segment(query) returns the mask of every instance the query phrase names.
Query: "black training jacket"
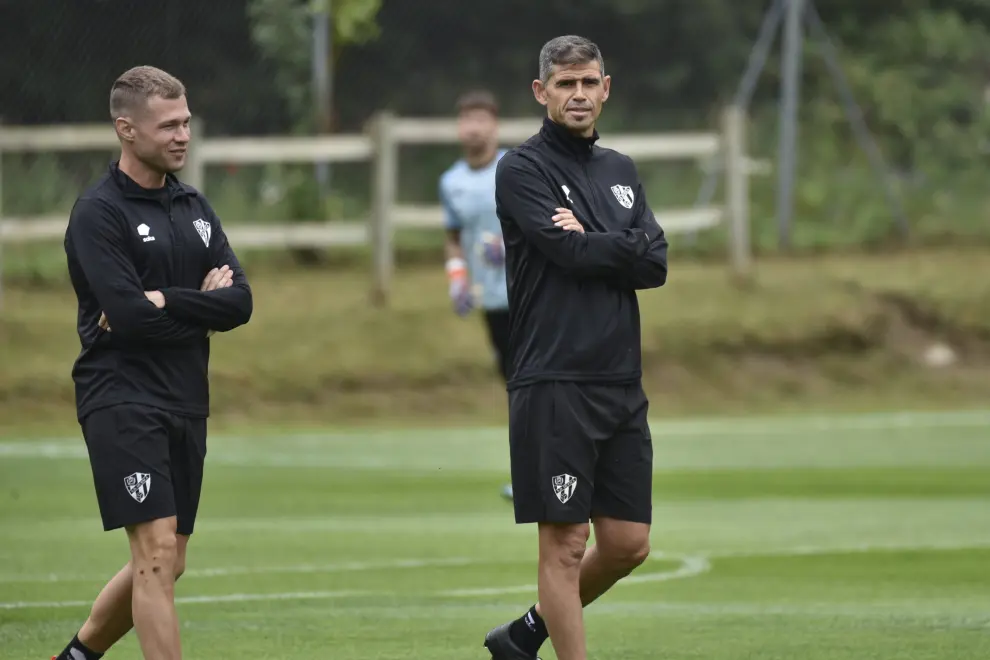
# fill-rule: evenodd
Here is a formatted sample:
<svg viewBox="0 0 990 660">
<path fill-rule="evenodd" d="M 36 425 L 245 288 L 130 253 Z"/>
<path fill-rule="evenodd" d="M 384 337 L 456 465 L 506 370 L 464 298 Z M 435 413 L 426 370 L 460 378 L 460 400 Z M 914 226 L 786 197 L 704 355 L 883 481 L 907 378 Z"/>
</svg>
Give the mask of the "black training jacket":
<svg viewBox="0 0 990 660">
<path fill-rule="evenodd" d="M 540 132 L 521 145 L 507 152 L 498 162 L 496 174 L 496 206 L 504 234 L 510 322 L 510 357 L 509 390 L 539 381 L 561 380 L 606 383 L 634 382 L 641 378 L 641 342 L 640 315 L 636 290 L 663 286 L 667 273 L 667 241 L 646 200 L 633 160 L 616 151 L 596 146 L 597 132 L 590 138 L 577 137 L 547 118 Z M 569 207 L 586 232 L 560 230 L 552 221 L 558 207 Z"/>
<path fill-rule="evenodd" d="M 82 348 L 72 370 L 79 420 L 95 409 L 122 403 L 146 404 L 193 417 L 206 417 L 209 413 L 208 367 L 210 347 L 207 331 L 225 332 L 248 322 L 254 308 L 251 289 L 217 217 L 203 194 L 169 175 L 162 190 L 143 189 L 111 163 L 108 173 L 79 197 L 72 210 L 64 242 L 70 278 L 78 300 L 78 332 Z M 205 276 L 213 268 L 228 265 L 234 272 L 232 287 L 206 292 L 200 291 Z M 145 291 L 162 291 L 167 303 L 161 311 L 145 297 Z M 110 332 L 98 328 L 101 312 L 106 314 Z"/>
</svg>

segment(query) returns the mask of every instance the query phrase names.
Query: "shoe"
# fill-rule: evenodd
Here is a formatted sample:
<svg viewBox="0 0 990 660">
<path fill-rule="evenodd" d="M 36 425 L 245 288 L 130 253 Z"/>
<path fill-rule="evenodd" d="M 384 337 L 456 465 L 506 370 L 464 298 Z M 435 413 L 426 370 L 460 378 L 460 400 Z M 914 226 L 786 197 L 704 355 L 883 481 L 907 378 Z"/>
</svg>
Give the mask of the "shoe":
<svg viewBox="0 0 990 660">
<path fill-rule="evenodd" d="M 513 498 L 513 488 L 511 484 L 506 484 L 503 488 L 501 492 L 502 497 L 512 502 Z"/>
<path fill-rule="evenodd" d="M 523 650 L 519 648 L 511 638 L 510 631 L 511 622 L 502 625 L 490 631 L 485 638 L 484 645 L 489 651 L 493 660 L 541 660 L 538 656 L 526 654 Z"/>
</svg>

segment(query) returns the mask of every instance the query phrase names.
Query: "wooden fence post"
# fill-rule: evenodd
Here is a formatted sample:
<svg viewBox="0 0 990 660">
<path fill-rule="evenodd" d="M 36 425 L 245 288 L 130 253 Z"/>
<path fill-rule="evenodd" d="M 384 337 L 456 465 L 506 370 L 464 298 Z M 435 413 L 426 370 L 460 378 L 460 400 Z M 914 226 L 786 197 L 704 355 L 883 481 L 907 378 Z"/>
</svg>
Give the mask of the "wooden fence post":
<svg viewBox="0 0 990 660">
<path fill-rule="evenodd" d="M 724 149 L 726 184 L 726 210 L 729 234 L 728 238 L 730 262 L 733 273 L 736 277 L 746 279 L 750 274 L 752 262 L 751 258 L 748 171 L 749 166 L 746 149 L 746 115 L 743 108 L 733 105 L 725 110 L 723 125 Z"/>
<path fill-rule="evenodd" d="M 394 266 L 392 214 L 395 204 L 398 179 L 398 144 L 393 133 L 395 115 L 389 111 L 382 111 L 374 118 L 372 128 L 373 156 L 372 209 L 369 228 L 371 242 L 373 271 L 372 301 L 377 305 L 381 306 L 387 303 Z"/>
</svg>

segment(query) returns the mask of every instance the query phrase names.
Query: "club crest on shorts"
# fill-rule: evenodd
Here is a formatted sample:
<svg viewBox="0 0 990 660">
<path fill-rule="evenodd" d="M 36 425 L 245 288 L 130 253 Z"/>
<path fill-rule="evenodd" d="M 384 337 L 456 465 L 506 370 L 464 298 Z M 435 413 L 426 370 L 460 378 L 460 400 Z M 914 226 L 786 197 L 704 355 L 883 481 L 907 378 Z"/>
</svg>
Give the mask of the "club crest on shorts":
<svg viewBox="0 0 990 660">
<path fill-rule="evenodd" d="M 634 194 L 631 187 L 623 185 L 613 185 L 611 189 L 616 198 L 621 205 L 627 209 L 632 208 L 634 200 Z"/>
<path fill-rule="evenodd" d="M 147 497 L 150 491 L 151 483 L 151 474 L 136 472 L 125 478 L 125 486 L 130 496 L 139 503 L 142 503 Z"/>
<path fill-rule="evenodd" d="M 212 230 L 211 223 L 200 218 L 193 222 L 195 228 L 206 246 L 209 247 Z"/>
<path fill-rule="evenodd" d="M 577 478 L 568 474 L 563 474 L 552 477 L 552 484 L 555 495 L 562 504 L 566 504 L 572 497 L 576 489 Z"/>
</svg>

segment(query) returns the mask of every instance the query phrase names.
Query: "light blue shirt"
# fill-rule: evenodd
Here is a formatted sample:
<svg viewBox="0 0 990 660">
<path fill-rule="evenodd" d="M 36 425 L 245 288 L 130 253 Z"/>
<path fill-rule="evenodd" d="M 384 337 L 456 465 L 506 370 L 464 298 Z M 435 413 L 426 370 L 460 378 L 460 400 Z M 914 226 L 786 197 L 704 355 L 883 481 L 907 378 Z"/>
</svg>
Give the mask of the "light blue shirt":
<svg viewBox="0 0 990 660">
<path fill-rule="evenodd" d="M 475 300 L 485 310 L 506 309 L 508 305 L 505 265 L 493 266 L 484 261 L 483 248 L 485 241 L 497 240 L 501 245 L 502 233 L 500 222 L 496 214 L 495 193 L 495 176 L 497 162 L 506 151 L 500 150 L 490 165 L 480 169 L 472 169 L 463 159 L 458 161 L 442 174 L 439 183 L 439 194 L 444 213 L 444 223 L 447 230 L 460 230 L 460 240 L 470 274 Z"/>
</svg>

